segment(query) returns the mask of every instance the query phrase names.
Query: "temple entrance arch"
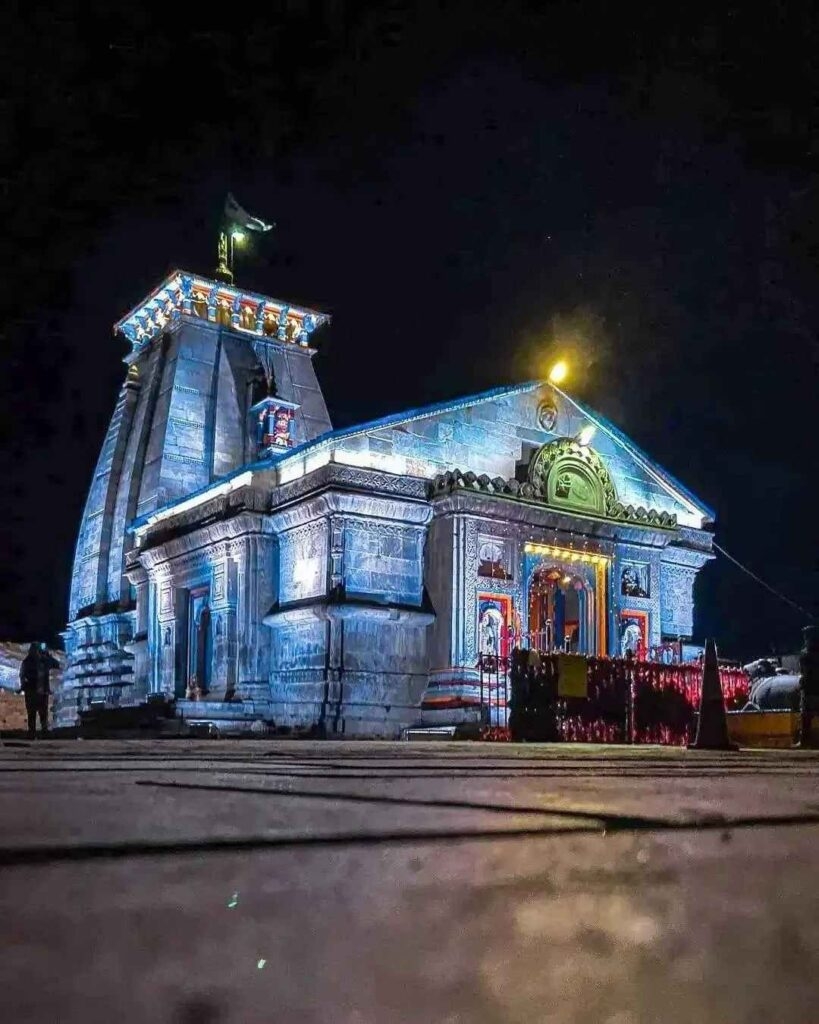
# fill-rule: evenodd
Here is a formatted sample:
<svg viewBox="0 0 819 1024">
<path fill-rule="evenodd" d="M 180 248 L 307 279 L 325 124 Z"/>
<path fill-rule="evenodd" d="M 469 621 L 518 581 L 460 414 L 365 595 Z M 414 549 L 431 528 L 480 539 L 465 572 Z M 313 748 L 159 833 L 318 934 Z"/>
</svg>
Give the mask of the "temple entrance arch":
<svg viewBox="0 0 819 1024">
<path fill-rule="evenodd" d="M 542 651 L 561 651 L 591 655 L 598 655 L 601 641 L 598 625 L 599 601 L 605 601 L 605 594 L 598 595 L 599 574 L 592 565 L 579 563 L 569 556 L 564 559 L 559 557 L 542 558 L 533 565 L 527 579 L 526 603 L 529 646 Z"/>
</svg>

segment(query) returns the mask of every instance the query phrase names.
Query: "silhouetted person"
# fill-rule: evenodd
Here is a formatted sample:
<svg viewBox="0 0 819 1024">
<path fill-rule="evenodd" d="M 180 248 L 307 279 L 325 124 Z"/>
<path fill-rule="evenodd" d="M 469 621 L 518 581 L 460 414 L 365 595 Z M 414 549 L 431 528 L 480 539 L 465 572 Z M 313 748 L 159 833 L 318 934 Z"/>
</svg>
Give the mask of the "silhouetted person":
<svg viewBox="0 0 819 1024">
<path fill-rule="evenodd" d="M 58 663 L 49 655 L 48 650 L 41 650 L 38 644 L 32 643 L 20 669 L 20 688 L 25 697 L 29 737 L 33 739 L 36 735 L 36 720 L 39 715 L 42 735 L 48 735 L 48 704 L 50 692 L 50 668 Z"/>
</svg>

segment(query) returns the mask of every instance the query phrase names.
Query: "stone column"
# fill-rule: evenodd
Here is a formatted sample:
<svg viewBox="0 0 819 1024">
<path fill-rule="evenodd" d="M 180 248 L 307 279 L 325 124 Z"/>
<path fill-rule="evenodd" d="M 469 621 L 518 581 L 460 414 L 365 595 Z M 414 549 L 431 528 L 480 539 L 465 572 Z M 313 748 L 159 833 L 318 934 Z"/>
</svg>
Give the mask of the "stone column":
<svg viewBox="0 0 819 1024">
<path fill-rule="evenodd" d="M 169 574 L 162 574 L 154 585 L 156 589 L 156 612 L 155 645 L 150 653 L 152 665 L 152 687 L 155 692 L 163 693 L 173 700 L 176 692 L 177 663 L 181 660 L 177 653 L 181 641 L 180 630 L 179 596 L 174 588 Z"/>
<path fill-rule="evenodd" d="M 127 579 L 135 588 L 134 631 L 132 640 L 125 645 L 125 650 L 134 656 L 133 669 L 133 678 L 134 696 L 139 700 L 145 699 L 151 689 L 151 662 L 149 646 L 149 601 L 150 585 L 147 570 L 138 562 L 130 561 L 126 570 Z"/>
<path fill-rule="evenodd" d="M 276 600 L 276 578 L 275 574 L 276 540 L 274 535 L 261 533 L 248 535 L 237 542 L 238 586 L 238 615 L 237 622 L 238 644 L 238 672 L 237 695 L 245 699 L 270 700 L 270 674 L 271 630 L 263 624 L 263 619 L 270 611 Z"/>
<path fill-rule="evenodd" d="M 438 699 L 461 696 L 472 683 L 476 672 L 473 667 L 477 658 L 477 648 L 475 616 L 475 586 L 469 578 L 470 550 L 476 546 L 477 536 L 475 525 L 464 516 L 456 513 L 435 518 L 429 528 L 426 556 L 426 583 L 436 615 L 430 638 L 430 679 L 429 696 Z"/>
<path fill-rule="evenodd" d="M 212 565 L 211 597 L 213 660 L 209 695 L 211 699 L 231 699 L 235 693 L 237 680 L 237 616 L 238 568 L 232 544 L 220 545 Z"/>
</svg>

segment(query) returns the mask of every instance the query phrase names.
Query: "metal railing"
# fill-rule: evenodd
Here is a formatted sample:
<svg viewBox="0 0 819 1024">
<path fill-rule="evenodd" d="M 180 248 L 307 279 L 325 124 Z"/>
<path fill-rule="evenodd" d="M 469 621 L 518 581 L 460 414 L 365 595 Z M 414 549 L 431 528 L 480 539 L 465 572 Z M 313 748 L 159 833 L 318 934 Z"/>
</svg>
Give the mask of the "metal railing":
<svg viewBox="0 0 819 1024">
<path fill-rule="evenodd" d="M 671 664 L 627 658 L 588 658 L 586 662 L 586 697 L 565 696 L 561 693 L 558 655 L 515 647 L 509 658 L 483 654 L 479 659 L 481 721 L 484 738 L 577 742 L 686 744 L 692 738 L 700 700 L 702 669 L 699 664 Z M 747 701 L 750 679 L 741 668 L 720 667 L 720 677 L 727 710 L 740 709 Z"/>
</svg>

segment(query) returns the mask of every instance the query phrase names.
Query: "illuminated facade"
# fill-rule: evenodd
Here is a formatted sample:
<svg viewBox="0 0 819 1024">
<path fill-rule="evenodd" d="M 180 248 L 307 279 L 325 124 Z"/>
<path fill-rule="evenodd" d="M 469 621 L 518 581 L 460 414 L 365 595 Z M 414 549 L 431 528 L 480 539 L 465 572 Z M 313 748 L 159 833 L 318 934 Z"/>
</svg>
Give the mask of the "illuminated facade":
<svg viewBox="0 0 819 1024">
<path fill-rule="evenodd" d="M 68 664 L 57 703 L 57 724 L 71 724 L 90 703 L 139 704 L 158 693 L 175 700 L 178 714 L 225 729 L 314 728 L 327 735 L 395 736 L 407 725 L 468 717 L 477 699 L 479 654 L 507 652 L 514 644 L 605 654 L 670 657 L 679 638 L 691 635 L 694 579 L 711 556 L 711 511 L 604 419 L 546 381 L 507 387 L 333 432 L 312 363 L 312 334 L 328 317 L 178 271 L 115 326 L 131 342 L 127 372 L 91 487 L 77 543 L 66 643 Z"/>
</svg>

